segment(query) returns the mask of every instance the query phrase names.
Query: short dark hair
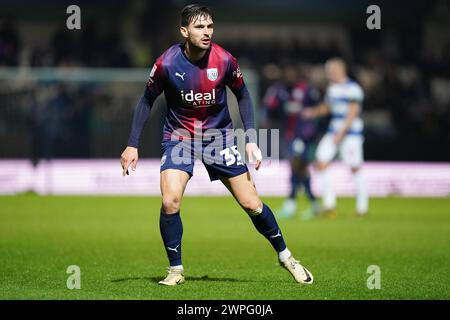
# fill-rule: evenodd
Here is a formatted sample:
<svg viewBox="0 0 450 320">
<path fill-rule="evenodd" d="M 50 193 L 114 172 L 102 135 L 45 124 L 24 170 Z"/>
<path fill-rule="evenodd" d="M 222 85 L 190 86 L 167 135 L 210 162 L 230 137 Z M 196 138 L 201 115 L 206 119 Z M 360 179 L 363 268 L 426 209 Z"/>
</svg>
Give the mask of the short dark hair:
<svg viewBox="0 0 450 320">
<path fill-rule="evenodd" d="M 195 19 L 199 17 L 205 17 L 205 18 L 209 17 L 213 20 L 214 20 L 214 16 L 211 9 L 209 7 L 197 4 L 189 4 L 184 7 L 181 12 L 180 17 L 180 22 L 181 26 L 185 27 L 189 25 Z"/>
</svg>

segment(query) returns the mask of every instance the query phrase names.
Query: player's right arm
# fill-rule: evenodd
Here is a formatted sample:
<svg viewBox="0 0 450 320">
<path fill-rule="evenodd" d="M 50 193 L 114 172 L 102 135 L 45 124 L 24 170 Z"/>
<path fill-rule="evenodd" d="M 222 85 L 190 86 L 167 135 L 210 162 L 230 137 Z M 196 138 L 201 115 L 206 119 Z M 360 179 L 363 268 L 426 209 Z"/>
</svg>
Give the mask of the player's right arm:
<svg viewBox="0 0 450 320">
<path fill-rule="evenodd" d="M 328 90 L 327 88 L 324 101 L 314 107 L 304 108 L 301 111 L 301 116 L 306 119 L 310 119 L 325 116 L 331 113 L 331 109 L 328 102 L 329 98 Z"/>
<path fill-rule="evenodd" d="M 159 58 L 153 66 L 143 95 L 140 98 L 135 108 L 129 137 L 127 145 L 121 156 L 121 165 L 123 170 L 122 175 L 124 176 L 129 174 L 128 168 L 131 164 L 132 171 L 136 170 L 138 158 L 138 151 L 140 139 L 143 130 L 150 115 L 150 112 L 154 102 L 164 89 L 165 77 L 161 58 Z"/>
<path fill-rule="evenodd" d="M 314 107 L 306 108 L 302 109 L 301 113 L 302 117 L 306 119 L 310 119 L 325 116 L 329 114 L 330 110 L 329 105 L 325 102 L 323 102 L 318 105 Z"/>
</svg>

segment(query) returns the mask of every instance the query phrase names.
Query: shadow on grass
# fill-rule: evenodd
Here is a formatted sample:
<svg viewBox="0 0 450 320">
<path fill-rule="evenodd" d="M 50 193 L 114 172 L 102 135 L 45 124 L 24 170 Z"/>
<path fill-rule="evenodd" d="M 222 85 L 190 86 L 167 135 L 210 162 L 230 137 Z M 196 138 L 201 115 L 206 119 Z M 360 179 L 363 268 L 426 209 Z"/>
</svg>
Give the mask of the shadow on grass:
<svg viewBox="0 0 450 320">
<path fill-rule="evenodd" d="M 186 281 L 201 281 L 222 282 L 252 282 L 251 280 L 228 278 L 209 277 L 208 275 L 203 275 L 205 276 L 189 276 L 185 277 Z M 122 282 L 126 281 L 143 280 L 147 280 L 152 282 L 157 283 L 163 279 L 163 276 L 159 276 L 157 277 L 130 277 L 124 278 L 112 279 L 111 282 Z"/>
</svg>

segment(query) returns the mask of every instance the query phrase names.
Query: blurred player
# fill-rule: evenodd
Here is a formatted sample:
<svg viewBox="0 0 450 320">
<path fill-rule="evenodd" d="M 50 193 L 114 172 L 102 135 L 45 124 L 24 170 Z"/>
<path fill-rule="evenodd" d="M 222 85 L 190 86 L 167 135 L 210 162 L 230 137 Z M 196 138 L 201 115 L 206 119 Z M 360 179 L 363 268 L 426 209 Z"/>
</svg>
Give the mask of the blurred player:
<svg viewBox="0 0 450 320">
<path fill-rule="evenodd" d="M 270 208 L 260 200 L 247 167 L 234 144 L 234 137 L 227 134 L 233 126 L 226 102 L 226 85 L 230 88 L 237 98 L 240 114 L 246 130 L 254 129 L 254 119 L 252 103 L 237 61 L 232 55 L 216 44 L 211 42 L 214 18 L 210 8 L 194 4 L 186 6 L 181 13 L 181 34 L 186 41 L 182 44 L 175 44 L 160 56 L 152 68 L 145 92 L 136 106 L 128 145 L 120 157 L 124 175 L 128 174 L 129 165 L 135 171 L 138 155 L 139 138 L 150 113 L 154 100 L 164 91 L 167 102 L 168 110 L 165 122 L 162 146 L 163 153 L 160 172 L 162 203 L 160 215 L 160 231 L 170 265 L 167 277 L 158 283 L 165 285 L 176 285 L 184 282 L 184 270 L 182 265 L 181 244 L 183 230 L 180 214 L 180 207 L 185 188 L 193 172 L 195 158 L 201 159 L 207 170 L 211 180 L 220 179 L 249 216 L 258 231 L 267 238 L 277 253 L 280 264 L 290 272 L 297 282 L 309 284 L 313 282 L 312 274 L 296 260 L 286 246 L 282 233 Z M 257 171 L 261 164 L 261 153 L 255 141 L 251 139 L 246 145 L 246 150 L 250 163 L 255 156 Z M 219 149 L 212 162 L 205 158 L 207 147 L 211 147 L 212 141 L 215 143 L 214 147 Z M 207 135 L 209 129 L 216 129 L 220 135 L 211 141 Z M 199 140 L 196 132 L 196 124 L 201 123 Z M 179 154 L 180 150 L 186 157 L 180 163 Z M 200 143 L 200 150 L 189 148 Z"/>
<path fill-rule="evenodd" d="M 334 58 L 327 61 L 325 65 L 325 69 L 326 75 L 330 83 L 327 89 L 325 101 L 317 107 L 302 110 L 302 115 L 306 118 L 311 118 L 331 114 L 331 119 L 328 131 L 321 140 L 318 147 L 316 155 L 317 161 L 317 166 L 322 184 L 324 209 L 331 216 L 335 216 L 336 198 L 328 166 L 338 152 L 342 161 L 350 167 L 353 174 L 356 185 L 356 211 L 358 215 L 363 215 L 367 213 L 368 209 L 368 194 L 365 181 L 361 169 L 363 162 L 363 122 L 360 116 L 364 95 L 360 86 L 348 77 L 346 64 L 342 59 Z"/>
<path fill-rule="evenodd" d="M 288 197 L 285 201 L 278 215 L 281 218 L 289 218 L 295 216 L 297 209 L 297 192 L 299 187 L 303 186 L 306 195 L 312 206 L 302 214 L 302 219 L 309 219 L 318 213 L 320 206 L 311 188 L 310 174 L 308 168 L 310 163 L 314 162 L 314 154 L 317 143 L 321 133 L 318 119 L 305 119 L 301 117 L 300 112 L 303 108 L 311 107 L 317 104 L 319 97 L 319 92 L 309 85 L 306 80 L 300 78 L 299 73 L 294 65 L 289 65 L 284 68 L 284 79 L 269 87 L 264 97 L 264 101 L 265 109 L 274 110 L 282 110 L 284 117 L 282 129 L 285 143 L 285 150 L 289 159 L 291 171 L 290 186 L 290 192 Z"/>
</svg>

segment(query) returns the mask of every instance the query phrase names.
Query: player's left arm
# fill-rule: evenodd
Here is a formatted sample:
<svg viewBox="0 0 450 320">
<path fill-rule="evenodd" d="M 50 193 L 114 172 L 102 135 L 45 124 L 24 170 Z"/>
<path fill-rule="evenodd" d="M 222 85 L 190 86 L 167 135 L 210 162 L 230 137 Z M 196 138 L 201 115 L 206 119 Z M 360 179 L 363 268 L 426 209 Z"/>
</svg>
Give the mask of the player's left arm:
<svg viewBox="0 0 450 320">
<path fill-rule="evenodd" d="M 249 92 L 244 82 L 242 73 L 241 72 L 237 60 L 233 57 L 229 63 L 226 79 L 226 85 L 229 87 L 236 97 L 239 107 L 240 114 L 248 140 L 246 144 L 246 151 L 251 164 L 254 156 L 256 159 L 256 170 L 258 170 L 261 164 L 262 154 L 256 142 L 257 142 L 254 117 L 253 103 Z"/>
</svg>

